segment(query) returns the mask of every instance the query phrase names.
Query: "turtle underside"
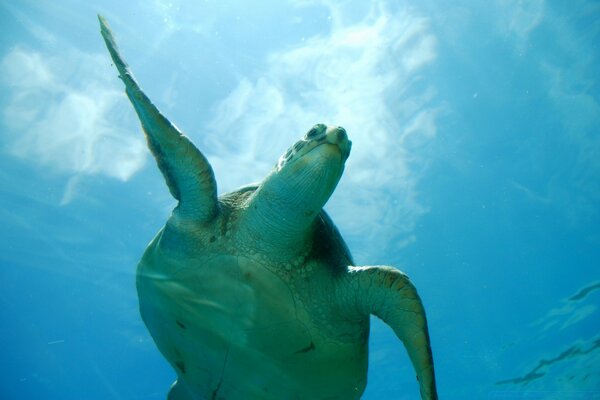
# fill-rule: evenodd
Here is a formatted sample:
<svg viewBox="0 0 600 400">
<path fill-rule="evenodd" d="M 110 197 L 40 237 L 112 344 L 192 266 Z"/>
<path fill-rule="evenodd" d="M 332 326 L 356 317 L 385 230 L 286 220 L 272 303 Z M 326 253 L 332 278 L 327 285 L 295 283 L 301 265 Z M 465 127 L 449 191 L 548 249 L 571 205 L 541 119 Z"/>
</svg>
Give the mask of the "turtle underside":
<svg viewBox="0 0 600 400">
<path fill-rule="evenodd" d="M 345 312 L 336 306 L 334 281 L 342 278 L 351 262 L 351 256 L 339 233 L 325 212 L 321 213 L 312 246 L 296 260 L 286 264 L 270 262 L 269 257 L 246 250 L 247 246 L 237 245 L 235 215 L 242 211 L 236 207 L 257 188 L 248 187 L 220 198 L 222 217 L 212 222 L 207 234 L 196 240 L 184 237 L 168 223 L 150 244 L 138 267 L 137 285 L 142 316 L 159 349 L 185 382 L 193 382 L 187 393 L 206 393 L 217 399 L 357 399 L 366 386 L 368 319 L 357 320 L 350 324 L 343 317 Z"/>
</svg>

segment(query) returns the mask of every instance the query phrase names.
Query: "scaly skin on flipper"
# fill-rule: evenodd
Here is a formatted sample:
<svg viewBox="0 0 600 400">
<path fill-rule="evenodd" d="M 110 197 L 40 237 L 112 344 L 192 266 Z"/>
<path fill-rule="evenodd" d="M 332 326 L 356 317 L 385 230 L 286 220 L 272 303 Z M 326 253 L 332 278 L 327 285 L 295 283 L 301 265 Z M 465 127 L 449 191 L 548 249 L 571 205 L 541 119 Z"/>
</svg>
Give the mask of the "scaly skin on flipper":
<svg viewBox="0 0 600 400">
<path fill-rule="evenodd" d="M 285 153 L 264 180 L 218 197 L 212 167 L 195 145 L 161 114 L 141 90 L 120 54 L 105 20 L 99 16 L 102 35 L 147 137 L 148 144 L 172 194 L 179 202 L 165 226 L 150 243 L 139 264 L 136 277 L 141 315 L 158 348 L 177 373 L 177 379 L 168 393 L 168 400 L 268 400 L 359 399 L 367 384 L 369 315 L 376 315 L 391 327 L 405 346 L 417 375 L 423 400 L 437 400 L 433 362 L 424 308 L 414 286 L 403 273 L 390 267 L 356 267 L 340 233 L 323 209 L 342 175 L 351 145 L 344 128 L 317 124 Z"/>
<path fill-rule="evenodd" d="M 394 330 L 397 336 L 405 346 L 417 375 L 420 386 L 421 395 L 423 399 L 437 399 L 433 360 L 424 308 L 416 289 L 407 276 L 397 269 L 386 266 L 369 266 L 367 267 L 350 267 L 348 276 L 340 289 L 343 293 L 342 297 L 350 303 L 355 305 L 352 309 L 363 315 L 373 314 L 381 319 Z"/>
</svg>

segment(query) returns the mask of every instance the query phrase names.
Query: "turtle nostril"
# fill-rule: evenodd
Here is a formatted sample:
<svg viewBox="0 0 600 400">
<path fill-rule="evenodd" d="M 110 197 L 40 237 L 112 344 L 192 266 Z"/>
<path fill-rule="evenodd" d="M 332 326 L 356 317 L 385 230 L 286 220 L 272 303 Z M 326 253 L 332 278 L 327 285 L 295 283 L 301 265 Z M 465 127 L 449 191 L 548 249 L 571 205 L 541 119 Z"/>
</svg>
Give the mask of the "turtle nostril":
<svg viewBox="0 0 600 400">
<path fill-rule="evenodd" d="M 334 144 L 340 144 L 344 143 L 348 141 L 348 137 L 344 128 L 340 127 L 330 127 L 327 131 L 326 137 L 328 142 Z"/>
</svg>

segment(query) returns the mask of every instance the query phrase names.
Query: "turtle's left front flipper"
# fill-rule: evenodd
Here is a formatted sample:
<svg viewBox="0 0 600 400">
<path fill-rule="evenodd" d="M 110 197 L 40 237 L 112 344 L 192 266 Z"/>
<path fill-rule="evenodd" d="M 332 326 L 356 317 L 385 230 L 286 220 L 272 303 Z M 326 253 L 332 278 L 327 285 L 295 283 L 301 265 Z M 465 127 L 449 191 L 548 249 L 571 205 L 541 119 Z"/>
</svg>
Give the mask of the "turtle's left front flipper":
<svg viewBox="0 0 600 400">
<path fill-rule="evenodd" d="M 367 267 L 350 267 L 349 280 L 342 285 L 344 303 L 350 302 L 352 308 L 363 316 L 373 314 L 380 318 L 393 329 L 406 348 L 416 373 L 420 386 L 421 398 L 425 400 L 432 400 L 437 399 L 433 360 L 425 311 L 420 298 L 415 288 L 407 276 L 395 268 L 383 266 L 371 266 Z"/>
<path fill-rule="evenodd" d="M 172 195 L 180 202 L 174 213 L 185 221 L 201 222 L 208 222 L 215 216 L 218 210 L 216 182 L 212 168 L 205 157 L 186 136 L 164 116 L 160 112 L 143 92 L 134 78 L 129 67 L 120 54 L 112 33 L 106 21 L 102 16 L 98 16 L 100 22 L 102 35 L 113 60 L 126 87 L 126 92 L 138 115 L 147 138 L 148 145 L 154 156 Z"/>
</svg>

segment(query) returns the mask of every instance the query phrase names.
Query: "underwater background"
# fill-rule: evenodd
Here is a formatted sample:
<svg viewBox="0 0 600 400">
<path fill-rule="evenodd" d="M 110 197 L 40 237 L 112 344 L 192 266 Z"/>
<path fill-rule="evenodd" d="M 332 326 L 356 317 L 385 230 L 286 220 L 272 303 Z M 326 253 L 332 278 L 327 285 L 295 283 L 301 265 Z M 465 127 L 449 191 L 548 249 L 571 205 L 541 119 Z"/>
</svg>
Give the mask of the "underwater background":
<svg viewBox="0 0 600 400">
<path fill-rule="evenodd" d="M 147 150 L 141 129 L 101 38 L 96 14 L 105 15 L 141 86 L 158 107 L 194 141 L 214 166 L 220 194 L 263 178 L 283 151 L 317 122 L 344 126 L 354 144 L 343 178 L 326 208 L 346 239 L 358 265 L 390 264 L 404 270 L 417 286 L 427 310 L 440 399 L 600 399 L 600 2 L 583 0 L 331 1 L 324 0 L 216 1 L 167 0 L 123 1 L 0 1 L 0 399 L 164 399 L 175 374 L 156 349 L 138 314 L 134 268 L 148 242 L 165 222 L 175 203 Z M 419 389 L 403 347 L 389 328 L 374 318 L 370 342 L 369 382 L 363 399 L 417 399 Z"/>
</svg>

